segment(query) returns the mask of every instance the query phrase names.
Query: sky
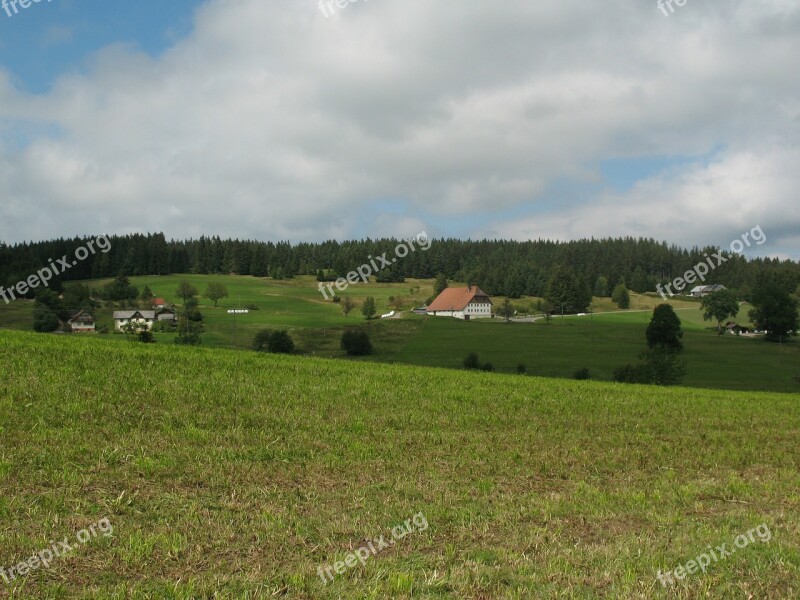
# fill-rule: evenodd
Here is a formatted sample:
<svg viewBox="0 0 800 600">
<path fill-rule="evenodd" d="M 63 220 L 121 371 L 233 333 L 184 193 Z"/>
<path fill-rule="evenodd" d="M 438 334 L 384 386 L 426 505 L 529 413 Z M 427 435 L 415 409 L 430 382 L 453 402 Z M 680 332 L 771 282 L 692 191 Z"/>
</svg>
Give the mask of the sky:
<svg viewBox="0 0 800 600">
<path fill-rule="evenodd" d="M 748 255 L 800 259 L 800 3 L 795 0 L 688 1 L 681 7 L 652 0 L 528 0 L 436 2 L 432 0 L 358 0 L 343 5 L 312 0 L 42 0 L 23 8 L 18 1 L 7 0 L 0 11 L 0 240 L 8 243 L 71 236 L 161 231 L 175 239 L 212 235 L 242 239 L 312 241 L 414 236 L 423 230 L 433 237 L 571 240 L 592 237 L 642 236 L 685 246 L 728 245 L 759 226 L 767 242 L 745 249 Z"/>
</svg>

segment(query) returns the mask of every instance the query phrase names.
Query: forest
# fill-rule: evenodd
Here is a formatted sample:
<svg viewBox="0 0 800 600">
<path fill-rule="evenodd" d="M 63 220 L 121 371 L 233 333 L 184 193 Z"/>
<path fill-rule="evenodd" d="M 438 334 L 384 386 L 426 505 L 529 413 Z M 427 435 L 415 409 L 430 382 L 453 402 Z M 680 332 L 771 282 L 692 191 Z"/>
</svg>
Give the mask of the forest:
<svg viewBox="0 0 800 600">
<path fill-rule="evenodd" d="M 437 239 L 428 250 L 413 252 L 377 275 L 380 281 L 400 282 L 407 278 L 432 278 L 441 273 L 451 280 L 478 285 L 490 294 L 516 298 L 523 295 L 543 296 L 552 277 L 565 270 L 596 296 L 610 296 L 615 286 L 622 282 L 631 290 L 639 293 L 653 291 L 658 283 L 664 283 L 682 275 L 704 260 L 704 255 L 721 251 L 716 247 L 687 249 L 650 239 L 626 237 L 563 242 L 546 240 L 526 241 Z M 321 281 L 343 275 L 366 262 L 368 257 L 393 251 L 399 240 L 387 238 L 311 243 L 267 242 L 209 237 L 186 240 L 167 240 L 163 233 L 110 236 L 111 248 L 107 253 L 96 253 L 62 274 L 62 281 L 106 278 L 124 274 L 130 276 L 184 273 L 209 274 L 234 274 L 284 279 L 299 275 L 316 275 Z M 706 284 L 722 284 L 736 291 L 741 299 L 749 299 L 759 274 L 774 273 L 793 291 L 800 283 L 800 263 L 788 260 L 752 258 L 726 252 L 727 261 L 709 274 Z M 51 259 L 73 255 L 75 250 L 91 238 L 75 238 L 12 244 L 0 243 L 0 285 L 9 287 L 33 274 Z"/>
</svg>

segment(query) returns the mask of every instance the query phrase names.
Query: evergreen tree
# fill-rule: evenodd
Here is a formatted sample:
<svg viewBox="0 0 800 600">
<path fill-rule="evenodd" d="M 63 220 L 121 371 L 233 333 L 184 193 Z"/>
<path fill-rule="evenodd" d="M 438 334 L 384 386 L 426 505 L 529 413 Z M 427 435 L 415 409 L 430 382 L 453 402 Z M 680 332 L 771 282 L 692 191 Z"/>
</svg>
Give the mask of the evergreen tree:
<svg viewBox="0 0 800 600">
<path fill-rule="evenodd" d="M 375 301 L 373 297 L 367 297 L 362 307 L 362 315 L 368 320 L 372 319 L 376 313 L 376 308 Z"/>
<path fill-rule="evenodd" d="M 680 320 L 671 305 L 667 304 L 661 304 L 655 308 L 652 318 L 645 333 L 649 349 L 661 348 L 673 352 L 680 352 L 684 349 L 681 340 L 683 333 Z"/>
</svg>

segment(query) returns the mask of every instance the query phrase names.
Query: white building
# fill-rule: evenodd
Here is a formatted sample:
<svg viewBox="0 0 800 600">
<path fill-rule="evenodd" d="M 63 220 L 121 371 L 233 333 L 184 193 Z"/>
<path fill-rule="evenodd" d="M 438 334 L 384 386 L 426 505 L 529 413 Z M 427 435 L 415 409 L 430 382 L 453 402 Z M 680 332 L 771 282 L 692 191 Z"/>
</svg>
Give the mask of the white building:
<svg viewBox="0 0 800 600">
<path fill-rule="evenodd" d="M 701 298 L 709 295 L 716 292 L 727 289 L 724 285 L 704 285 L 702 286 L 697 286 L 690 291 L 689 294 L 690 295 L 697 298 Z"/>
<path fill-rule="evenodd" d="M 446 288 L 427 308 L 427 314 L 434 316 L 446 316 L 466 320 L 492 317 L 492 303 L 488 295 L 475 285 L 462 288 Z"/>
<path fill-rule="evenodd" d="M 149 330 L 155 321 L 155 311 L 139 310 L 131 311 L 115 311 L 113 315 L 116 331 L 122 331 L 125 326 L 132 323 L 139 328 Z"/>
<path fill-rule="evenodd" d="M 73 332 L 96 332 L 95 320 L 94 316 L 87 311 L 81 311 L 69 318 L 68 322 Z"/>
</svg>

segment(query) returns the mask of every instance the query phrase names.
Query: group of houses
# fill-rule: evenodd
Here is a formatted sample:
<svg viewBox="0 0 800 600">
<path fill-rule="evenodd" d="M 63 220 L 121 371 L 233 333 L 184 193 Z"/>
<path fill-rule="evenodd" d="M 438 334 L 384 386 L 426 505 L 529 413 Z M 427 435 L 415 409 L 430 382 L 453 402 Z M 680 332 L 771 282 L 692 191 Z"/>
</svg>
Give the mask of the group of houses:
<svg viewBox="0 0 800 600">
<path fill-rule="evenodd" d="M 177 316 L 175 310 L 166 303 L 163 298 L 154 298 L 151 310 L 134 310 L 114 311 L 113 315 L 115 331 L 123 331 L 129 324 L 133 324 L 139 329 L 151 329 L 154 324 L 161 321 L 176 322 Z M 68 322 L 73 332 L 77 333 L 96 332 L 96 318 L 88 311 L 82 310 L 71 317 Z"/>
</svg>

